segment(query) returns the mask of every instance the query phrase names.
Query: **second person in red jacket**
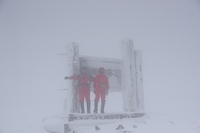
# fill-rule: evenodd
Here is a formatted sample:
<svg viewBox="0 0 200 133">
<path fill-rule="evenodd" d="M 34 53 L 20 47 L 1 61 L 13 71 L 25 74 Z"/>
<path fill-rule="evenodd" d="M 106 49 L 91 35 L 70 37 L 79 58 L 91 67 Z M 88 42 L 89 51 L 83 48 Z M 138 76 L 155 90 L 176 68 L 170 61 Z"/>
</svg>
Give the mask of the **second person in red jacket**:
<svg viewBox="0 0 200 133">
<path fill-rule="evenodd" d="M 100 67 L 99 70 L 99 75 L 98 73 L 95 77 L 93 86 L 94 88 L 95 97 L 94 102 L 95 100 L 94 107 L 94 113 L 97 113 L 98 109 L 98 103 L 101 96 L 101 113 L 104 113 L 105 104 L 106 98 L 106 94 L 108 94 L 109 87 L 109 83 L 108 78 L 105 74 L 105 69 L 102 67 Z"/>
</svg>

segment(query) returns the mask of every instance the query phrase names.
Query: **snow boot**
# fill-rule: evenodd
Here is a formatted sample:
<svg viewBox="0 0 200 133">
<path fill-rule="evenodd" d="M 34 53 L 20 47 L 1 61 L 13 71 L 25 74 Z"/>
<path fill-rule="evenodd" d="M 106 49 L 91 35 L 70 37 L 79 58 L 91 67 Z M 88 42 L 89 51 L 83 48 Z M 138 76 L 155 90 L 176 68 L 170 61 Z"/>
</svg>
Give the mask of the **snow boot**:
<svg viewBox="0 0 200 133">
<path fill-rule="evenodd" d="M 92 111 L 96 114 L 98 110 L 97 107 L 98 109 L 98 102 L 94 102 L 94 111 Z"/>
<path fill-rule="evenodd" d="M 84 108 L 84 103 L 80 103 L 81 107 L 81 113 L 85 113 Z"/>
<path fill-rule="evenodd" d="M 101 105 L 101 113 L 105 113 L 104 110 L 105 106 L 105 102 L 102 102 Z"/>
<path fill-rule="evenodd" d="M 90 113 L 90 102 L 87 102 L 87 113 Z"/>
</svg>

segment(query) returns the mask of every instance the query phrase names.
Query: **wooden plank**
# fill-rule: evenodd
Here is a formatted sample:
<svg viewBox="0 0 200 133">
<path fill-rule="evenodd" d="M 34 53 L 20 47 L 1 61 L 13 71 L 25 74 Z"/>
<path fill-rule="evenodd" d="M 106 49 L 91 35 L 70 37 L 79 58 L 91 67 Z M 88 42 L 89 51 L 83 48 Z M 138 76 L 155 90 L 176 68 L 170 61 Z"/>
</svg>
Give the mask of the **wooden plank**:
<svg viewBox="0 0 200 133">
<path fill-rule="evenodd" d="M 69 113 L 68 118 L 69 123 L 70 121 L 81 120 L 102 120 L 109 119 L 107 120 L 112 119 L 117 119 L 130 118 L 134 118 L 141 117 L 145 115 L 145 113 L 119 113 L 111 114 L 107 113 L 109 114 L 70 114 Z"/>
</svg>

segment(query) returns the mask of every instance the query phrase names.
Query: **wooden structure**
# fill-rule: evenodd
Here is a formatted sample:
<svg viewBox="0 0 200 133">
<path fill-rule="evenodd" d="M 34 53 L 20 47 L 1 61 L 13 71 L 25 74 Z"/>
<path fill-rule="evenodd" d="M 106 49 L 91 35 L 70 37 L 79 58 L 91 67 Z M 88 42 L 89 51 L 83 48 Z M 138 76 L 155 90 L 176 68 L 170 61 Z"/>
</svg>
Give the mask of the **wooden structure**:
<svg viewBox="0 0 200 133">
<path fill-rule="evenodd" d="M 68 70 L 70 75 L 75 75 L 79 74 L 81 66 L 87 67 L 89 74 L 95 76 L 98 72 L 98 67 L 104 67 L 106 71 L 106 75 L 109 77 L 110 87 L 109 91 L 112 92 L 121 91 L 123 96 L 122 101 L 123 99 L 123 109 L 124 109 L 123 113 L 89 114 L 80 114 L 80 108 L 78 96 L 78 90 L 77 81 L 70 80 L 70 84 L 67 92 L 67 96 L 65 106 L 65 115 L 59 116 L 55 118 L 61 120 L 63 125 L 60 131 L 51 131 L 45 127 L 45 129 L 51 133 L 56 132 L 62 132 L 66 133 L 71 131 L 70 126 L 74 121 L 87 120 L 108 120 L 128 118 L 135 118 L 140 117 L 146 115 L 143 113 L 144 109 L 143 83 L 142 76 L 142 55 L 141 51 L 134 50 L 133 41 L 130 39 L 126 39 L 121 42 L 122 55 L 123 55 L 121 59 L 106 58 L 98 57 L 79 57 L 79 45 L 76 43 L 72 43 L 67 46 L 67 54 Z M 86 123 L 91 121 L 85 121 Z"/>
<path fill-rule="evenodd" d="M 73 75 L 78 74 L 80 70 L 80 67 L 84 66 L 88 68 L 89 74 L 93 75 L 93 76 L 97 74 L 98 73 L 98 69 L 100 66 L 104 67 L 106 71 L 106 75 L 109 77 L 110 85 L 110 90 L 108 91 L 122 91 L 123 93 L 123 105 L 124 111 L 131 112 L 139 111 L 143 111 L 144 109 L 143 85 L 142 74 L 142 55 L 141 51 L 135 50 L 134 51 L 133 42 L 131 39 L 126 39 L 121 42 L 122 56 L 123 54 L 122 60 L 110 58 L 92 57 L 80 57 L 79 54 L 79 45 L 76 43 L 74 43 L 67 45 L 67 52 L 68 56 L 67 59 L 69 63 L 70 67 L 70 74 Z M 79 113 L 79 109 L 78 96 L 76 81 L 72 81 L 70 87 L 68 91 L 67 102 L 68 107 L 67 113 Z"/>
</svg>

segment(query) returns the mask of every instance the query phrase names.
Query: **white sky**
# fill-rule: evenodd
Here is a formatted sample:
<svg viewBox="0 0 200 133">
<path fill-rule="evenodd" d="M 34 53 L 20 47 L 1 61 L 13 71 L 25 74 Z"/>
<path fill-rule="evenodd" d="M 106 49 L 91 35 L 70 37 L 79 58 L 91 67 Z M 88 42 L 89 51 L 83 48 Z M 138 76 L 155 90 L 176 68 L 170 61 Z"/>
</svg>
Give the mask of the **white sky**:
<svg viewBox="0 0 200 133">
<path fill-rule="evenodd" d="M 65 52 L 66 44 L 73 42 L 79 43 L 81 55 L 99 56 L 108 57 L 120 58 L 120 48 L 119 44 L 121 40 L 128 37 L 134 40 L 135 49 L 143 51 L 143 69 L 145 104 L 146 111 L 156 111 L 164 113 L 200 113 L 200 89 L 200 4 L 199 0 L 168 0 L 164 1 L 156 0 L 151 1 L 145 0 L 141 1 L 129 0 L 117 1 L 113 0 L 107 1 L 88 0 L 84 1 L 79 0 L 73 1 L 62 0 L 58 1 L 52 0 L 0 0 L 0 131 L 3 126 L 15 125 L 21 122 L 32 123 L 45 117 L 50 115 L 62 113 L 63 109 L 63 98 L 66 92 L 58 90 L 66 88 L 66 82 L 63 78 L 66 74 L 66 57 L 58 55 Z"/>
</svg>

